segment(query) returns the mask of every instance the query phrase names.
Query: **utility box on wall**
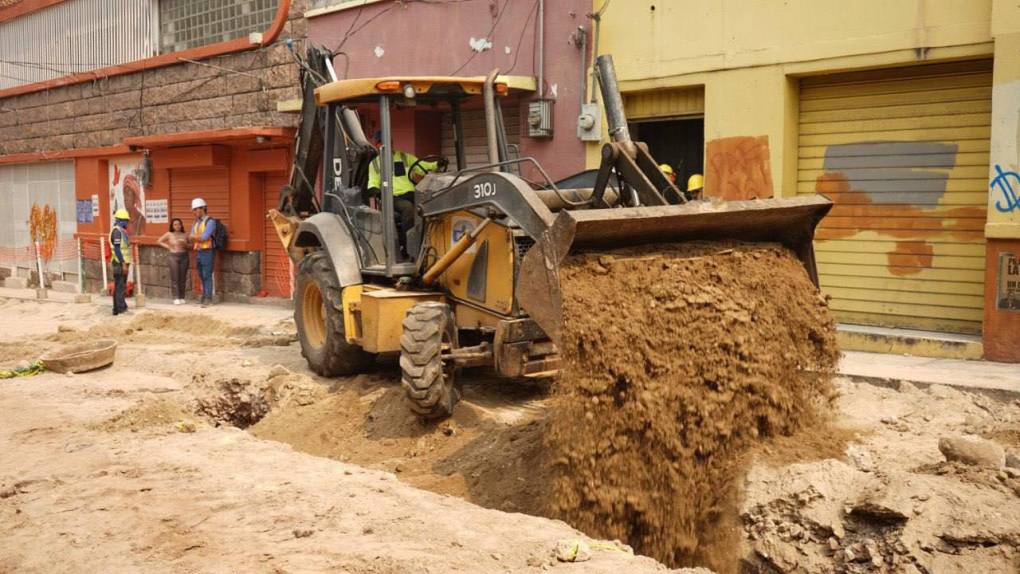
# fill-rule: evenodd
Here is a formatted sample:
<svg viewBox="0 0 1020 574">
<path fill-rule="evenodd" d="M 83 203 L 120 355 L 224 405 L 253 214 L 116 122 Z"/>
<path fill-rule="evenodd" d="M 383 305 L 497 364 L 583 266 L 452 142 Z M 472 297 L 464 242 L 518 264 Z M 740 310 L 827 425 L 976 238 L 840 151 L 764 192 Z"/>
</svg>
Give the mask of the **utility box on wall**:
<svg viewBox="0 0 1020 574">
<path fill-rule="evenodd" d="M 577 137 L 582 141 L 599 141 L 601 137 L 601 111 L 598 104 L 587 103 L 582 105 L 580 114 L 578 118 Z"/>
<path fill-rule="evenodd" d="M 528 107 L 528 136 L 534 138 L 551 138 L 553 135 L 553 100 L 547 100 L 543 99 L 529 102 Z"/>
</svg>

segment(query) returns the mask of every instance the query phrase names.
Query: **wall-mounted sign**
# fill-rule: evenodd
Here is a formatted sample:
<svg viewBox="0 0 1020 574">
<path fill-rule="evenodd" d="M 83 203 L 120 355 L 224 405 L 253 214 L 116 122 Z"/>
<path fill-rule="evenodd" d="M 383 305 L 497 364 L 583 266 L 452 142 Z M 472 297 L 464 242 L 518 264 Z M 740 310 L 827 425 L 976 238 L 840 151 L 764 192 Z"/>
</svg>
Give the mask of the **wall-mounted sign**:
<svg viewBox="0 0 1020 574">
<path fill-rule="evenodd" d="M 98 218 L 100 213 L 99 208 L 99 195 L 94 193 L 91 197 L 92 213 L 93 219 Z"/>
<path fill-rule="evenodd" d="M 94 220 L 93 207 L 91 199 L 78 199 L 76 202 L 76 219 L 77 223 L 92 223 Z"/>
<path fill-rule="evenodd" d="M 145 198 L 146 190 L 143 184 L 142 170 L 143 159 L 139 157 L 122 158 L 109 161 L 109 208 L 112 222 L 114 213 L 119 209 L 124 209 L 128 212 L 130 220 L 128 231 L 133 236 L 139 236 L 143 234 L 146 221 L 145 208 Z"/>
<path fill-rule="evenodd" d="M 1003 310 L 1020 311 L 1020 257 L 1012 253 L 1001 253 L 999 259 L 998 280 L 997 307 Z"/>
<path fill-rule="evenodd" d="M 168 199 L 158 199 L 156 200 L 145 200 L 145 218 L 147 222 L 154 223 L 168 223 Z"/>
</svg>

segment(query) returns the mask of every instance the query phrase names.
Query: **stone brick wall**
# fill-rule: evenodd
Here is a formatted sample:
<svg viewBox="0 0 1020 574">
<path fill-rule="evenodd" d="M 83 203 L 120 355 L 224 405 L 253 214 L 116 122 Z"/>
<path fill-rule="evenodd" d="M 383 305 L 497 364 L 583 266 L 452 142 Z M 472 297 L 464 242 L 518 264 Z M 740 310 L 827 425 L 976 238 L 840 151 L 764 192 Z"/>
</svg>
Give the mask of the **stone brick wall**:
<svg viewBox="0 0 1020 574">
<path fill-rule="evenodd" d="M 299 98 L 298 69 L 284 42 L 290 38 L 299 40 L 305 37 L 306 23 L 302 16 L 307 0 L 294 0 L 289 20 L 275 43 L 264 48 L 207 59 L 198 64 L 185 62 L 164 68 L 116 76 L 85 83 L 0 99 L 0 155 L 31 152 L 117 145 L 126 137 L 252 126 L 295 126 L 298 115 L 276 113 L 276 101 Z"/>
<path fill-rule="evenodd" d="M 260 252 L 242 252 L 222 251 L 217 254 L 216 295 L 223 300 L 241 302 L 247 302 L 249 298 L 255 296 L 261 288 Z M 139 271 L 144 294 L 148 297 L 156 299 L 171 299 L 170 287 L 169 254 L 163 247 L 143 245 L 139 247 Z M 102 270 L 98 259 L 86 259 L 83 266 L 85 274 L 85 290 L 89 293 L 98 293 L 102 291 Z M 187 294 L 190 299 L 195 296 L 195 273 L 194 258 L 192 257 L 187 283 Z M 112 270 L 107 267 L 108 280 L 112 280 Z"/>
</svg>

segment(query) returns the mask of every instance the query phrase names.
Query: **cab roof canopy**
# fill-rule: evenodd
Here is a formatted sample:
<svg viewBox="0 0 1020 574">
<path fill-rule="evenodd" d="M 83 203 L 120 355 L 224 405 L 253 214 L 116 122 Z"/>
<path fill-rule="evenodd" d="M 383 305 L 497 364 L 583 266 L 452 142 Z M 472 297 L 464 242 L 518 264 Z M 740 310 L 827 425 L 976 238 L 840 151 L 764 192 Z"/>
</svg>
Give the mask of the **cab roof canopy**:
<svg viewBox="0 0 1020 574">
<path fill-rule="evenodd" d="M 323 85 L 315 90 L 316 105 L 322 106 L 333 103 L 377 102 L 378 96 L 386 94 L 403 97 L 409 85 L 414 91 L 416 99 L 424 102 L 439 101 L 482 94 L 486 77 L 426 76 L 407 76 L 405 77 L 363 78 L 340 80 Z M 505 96 L 513 92 L 535 91 L 535 78 L 526 76 L 497 76 L 495 82 L 497 95 Z"/>
</svg>

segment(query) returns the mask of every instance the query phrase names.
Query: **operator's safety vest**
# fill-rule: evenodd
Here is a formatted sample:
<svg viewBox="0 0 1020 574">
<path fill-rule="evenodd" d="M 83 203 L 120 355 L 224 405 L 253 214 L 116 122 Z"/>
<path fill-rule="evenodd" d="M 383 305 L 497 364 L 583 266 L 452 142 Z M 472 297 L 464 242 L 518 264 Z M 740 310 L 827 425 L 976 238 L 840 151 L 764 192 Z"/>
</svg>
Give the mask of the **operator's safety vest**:
<svg viewBox="0 0 1020 574">
<path fill-rule="evenodd" d="M 111 262 L 123 265 L 126 264 L 131 264 L 131 253 L 128 235 L 126 231 L 115 224 L 110 232 L 109 237 Z M 123 259 L 118 259 L 114 246 L 120 246 Z"/>
<path fill-rule="evenodd" d="M 404 151 L 399 151 L 394 154 L 393 163 L 393 194 L 395 197 L 400 196 L 415 190 L 414 183 L 410 180 L 408 171 L 413 163 L 408 161 L 407 155 Z M 370 174 L 369 183 L 369 187 L 381 187 L 381 168 L 379 155 L 375 157 L 372 161 L 371 165 L 372 169 Z"/>
<path fill-rule="evenodd" d="M 204 241 L 199 240 L 205 232 L 207 223 L 210 218 L 207 214 L 194 223 L 191 234 L 196 250 L 212 249 L 213 245 L 212 235 L 208 239 Z"/>
</svg>

